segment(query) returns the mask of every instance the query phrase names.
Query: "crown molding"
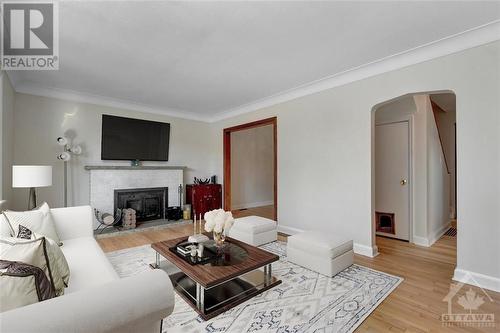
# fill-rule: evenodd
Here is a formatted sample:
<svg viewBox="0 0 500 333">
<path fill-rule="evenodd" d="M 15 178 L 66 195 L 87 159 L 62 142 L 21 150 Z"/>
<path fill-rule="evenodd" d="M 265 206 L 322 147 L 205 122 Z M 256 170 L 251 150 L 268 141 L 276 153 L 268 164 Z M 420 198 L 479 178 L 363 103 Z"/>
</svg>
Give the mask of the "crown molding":
<svg viewBox="0 0 500 333">
<path fill-rule="evenodd" d="M 216 122 L 260 109 L 268 107 L 353 82 L 412 65 L 455 53 L 492 42 L 500 40 L 500 19 L 487 24 L 416 47 L 360 66 L 296 87 L 253 102 L 225 110 L 216 114 L 211 118 L 211 122 Z"/>
<path fill-rule="evenodd" d="M 54 98 L 69 101 L 92 104 L 135 111 L 179 118 L 205 122 L 209 122 L 210 118 L 192 112 L 174 109 L 153 106 L 137 103 L 132 101 L 85 93 L 71 90 L 55 88 L 47 88 L 31 83 L 19 83 L 14 85 L 15 91 L 19 93 L 29 94 L 38 96 Z"/>
<path fill-rule="evenodd" d="M 487 24 L 399 53 L 305 84 L 249 103 L 221 111 L 211 116 L 203 116 L 198 113 L 137 103 L 132 101 L 84 93 L 71 90 L 55 88 L 47 88 L 31 83 L 18 82 L 10 72 L 6 72 L 16 92 L 48 97 L 77 102 L 93 104 L 110 107 L 168 116 L 211 123 L 216 122 L 316 93 L 367 78 L 458 52 L 500 40 L 500 19 Z"/>
</svg>

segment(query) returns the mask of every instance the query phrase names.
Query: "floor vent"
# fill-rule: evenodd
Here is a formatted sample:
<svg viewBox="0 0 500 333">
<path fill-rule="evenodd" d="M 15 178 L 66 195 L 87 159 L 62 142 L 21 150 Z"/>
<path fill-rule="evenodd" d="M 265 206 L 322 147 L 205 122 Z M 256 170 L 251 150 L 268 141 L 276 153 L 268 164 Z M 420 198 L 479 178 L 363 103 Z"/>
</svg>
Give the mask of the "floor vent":
<svg viewBox="0 0 500 333">
<path fill-rule="evenodd" d="M 447 236 L 456 237 L 457 235 L 457 229 L 452 227 L 450 227 L 445 233 L 444 235 Z"/>
</svg>

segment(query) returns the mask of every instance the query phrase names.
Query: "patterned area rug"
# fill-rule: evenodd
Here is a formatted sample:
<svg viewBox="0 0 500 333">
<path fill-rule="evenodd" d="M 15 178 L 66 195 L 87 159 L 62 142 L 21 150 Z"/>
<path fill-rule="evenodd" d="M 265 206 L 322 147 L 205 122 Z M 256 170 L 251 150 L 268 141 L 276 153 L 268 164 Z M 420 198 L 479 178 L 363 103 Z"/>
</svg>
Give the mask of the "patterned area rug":
<svg viewBox="0 0 500 333">
<path fill-rule="evenodd" d="M 402 282 L 401 278 L 355 264 L 332 278 L 327 277 L 296 265 L 287 261 L 286 252 L 286 243 L 274 242 L 260 247 L 280 256 L 280 261 L 273 263 L 273 275 L 282 280 L 281 284 L 208 321 L 204 321 L 189 305 L 176 294 L 174 313 L 164 320 L 162 332 L 266 332 L 281 333 L 304 332 L 353 332 L 372 311 Z M 129 276 L 150 269 L 148 265 L 154 261 L 154 251 L 147 245 L 108 253 L 107 256 L 121 277 Z"/>
</svg>

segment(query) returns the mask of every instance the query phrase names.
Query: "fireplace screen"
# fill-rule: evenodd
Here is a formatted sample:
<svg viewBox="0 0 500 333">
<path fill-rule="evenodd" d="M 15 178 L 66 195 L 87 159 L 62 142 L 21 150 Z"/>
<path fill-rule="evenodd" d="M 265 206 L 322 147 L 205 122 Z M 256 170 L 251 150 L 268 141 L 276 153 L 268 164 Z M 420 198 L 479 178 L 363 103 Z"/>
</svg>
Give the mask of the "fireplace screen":
<svg viewBox="0 0 500 333">
<path fill-rule="evenodd" d="M 145 221 L 157 219 L 166 219 L 165 213 L 168 200 L 168 187 L 162 187 L 160 188 L 151 188 L 129 189 L 118 189 L 114 191 L 114 209 L 133 208 L 136 212 L 136 217 L 137 221 Z"/>
</svg>

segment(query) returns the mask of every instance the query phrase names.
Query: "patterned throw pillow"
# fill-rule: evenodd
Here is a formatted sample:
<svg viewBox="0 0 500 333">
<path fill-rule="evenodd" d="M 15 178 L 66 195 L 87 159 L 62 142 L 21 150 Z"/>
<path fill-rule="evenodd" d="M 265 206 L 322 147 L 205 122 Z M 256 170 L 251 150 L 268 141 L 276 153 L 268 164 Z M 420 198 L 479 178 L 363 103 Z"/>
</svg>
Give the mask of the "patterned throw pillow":
<svg viewBox="0 0 500 333">
<path fill-rule="evenodd" d="M 28 239 L 32 239 L 33 233 L 30 229 L 20 224 L 19 226 L 19 230 L 17 236 L 17 238 Z"/>
<path fill-rule="evenodd" d="M 0 298 L 3 302 L 0 302 L 0 312 L 2 312 L 55 297 L 55 292 L 51 283 L 42 269 L 33 265 L 28 264 L 15 261 L 0 260 Z"/>
<path fill-rule="evenodd" d="M 30 261 L 13 259 L 12 254 L 8 252 L 4 252 L 6 244 L 9 244 L 18 246 L 22 246 L 22 244 L 28 244 L 39 241 L 43 239 L 44 254 L 47 262 L 47 265 L 50 269 L 50 275 L 47 274 L 54 288 L 56 296 L 64 295 L 64 290 L 69 284 L 70 273 L 69 266 L 65 257 L 57 243 L 53 240 L 36 234 L 37 233 L 32 232 L 30 240 L 21 238 L 5 238 L 0 240 L 0 250 L 1 248 L 0 259 L 5 260 L 14 260 L 26 263 L 30 263 Z"/>
<path fill-rule="evenodd" d="M 46 246 L 46 239 L 42 237 L 34 240 L 26 240 L 14 238 L 4 238 L 0 239 L 0 260 L 11 262 L 17 262 L 22 263 L 39 268 L 49 280 L 49 291 L 43 294 L 56 296 L 53 277 Z M 13 280 L 12 269 L 9 265 L 3 265 L 5 266 L 0 272 L 1 310 L 11 309 L 40 299 L 37 291 L 37 298 L 34 297 L 32 287 L 36 285 L 36 281 L 19 279 Z M 37 273 L 33 271 L 31 275 L 36 280 Z M 41 283 L 40 277 L 39 282 Z"/>
<path fill-rule="evenodd" d="M 69 280 L 70 275 L 69 266 L 64 255 L 56 242 L 50 238 L 46 238 L 46 249 L 51 269 L 52 267 L 52 273 L 55 290 L 57 296 L 64 294 L 64 289 L 68 286 Z M 35 240 L 44 237 L 39 235 L 38 235 L 22 225 L 19 225 L 19 232 L 17 236 L 18 240 L 19 239 Z"/>
<path fill-rule="evenodd" d="M 57 244 L 62 245 L 62 243 L 58 235 L 51 215 L 49 206 L 45 203 L 35 210 L 18 212 L 14 211 L 4 211 L 3 214 L 7 222 L 10 226 L 12 237 L 18 237 L 20 230 L 19 226 L 21 225 L 40 235 L 54 240 Z"/>
</svg>

